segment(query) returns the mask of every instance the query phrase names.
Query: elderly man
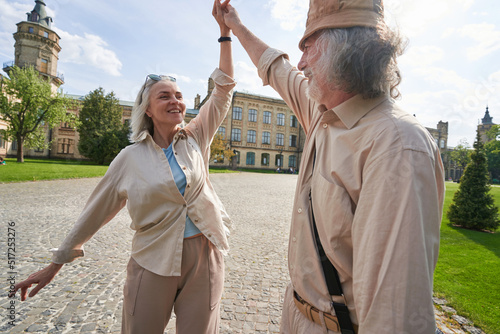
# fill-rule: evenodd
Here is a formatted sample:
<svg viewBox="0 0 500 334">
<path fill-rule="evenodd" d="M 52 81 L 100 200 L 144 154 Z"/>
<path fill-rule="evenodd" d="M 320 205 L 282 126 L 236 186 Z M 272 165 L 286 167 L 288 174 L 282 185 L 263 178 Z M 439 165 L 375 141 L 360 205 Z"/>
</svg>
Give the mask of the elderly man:
<svg viewBox="0 0 500 334">
<path fill-rule="evenodd" d="M 238 38 L 257 68 L 264 85 L 271 85 L 281 96 L 296 115 L 307 134 L 295 196 L 289 243 L 289 269 L 291 281 L 285 294 L 281 327 L 281 333 L 382 333 L 401 334 L 434 333 L 436 329 L 432 300 L 433 274 L 438 257 L 439 235 L 444 193 L 444 179 L 441 158 L 433 138 L 415 118 L 400 109 L 392 99 L 399 95 L 396 87 L 401 81 L 395 58 L 403 52 L 402 40 L 384 24 L 381 0 L 311 0 L 305 34 L 298 44 L 303 53 L 297 69 L 291 65 L 283 52 L 270 48 L 247 29 L 232 6 L 227 6 L 224 20 Z"/>
</svg>

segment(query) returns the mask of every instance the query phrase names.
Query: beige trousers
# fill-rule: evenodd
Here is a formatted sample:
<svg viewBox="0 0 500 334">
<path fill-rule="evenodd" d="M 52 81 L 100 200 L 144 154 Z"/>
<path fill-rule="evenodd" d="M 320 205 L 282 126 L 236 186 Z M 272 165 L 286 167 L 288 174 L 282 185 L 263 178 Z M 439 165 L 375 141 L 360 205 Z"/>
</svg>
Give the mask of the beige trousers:
<svg viewBox="0 0 500 334">
<path fill-rule="evenodd" d="M 176 333 L 181 334 L 213 334 L 219 332 L 220 309 L 219 305 L 223 290 L 224 272 L 224 264 L 222 254 L 210 241 L 203 236 L 184 240 L 182 260 L 181 276 L 161 276 L 153 273 L 139 266 L 136 261 L 131 258 L 127 267 L 127 277 L 124 290 L 122 329 L 122 334 L 163 334 L 171 315 L 173 308 L 176 315 Z"/>
</svg>

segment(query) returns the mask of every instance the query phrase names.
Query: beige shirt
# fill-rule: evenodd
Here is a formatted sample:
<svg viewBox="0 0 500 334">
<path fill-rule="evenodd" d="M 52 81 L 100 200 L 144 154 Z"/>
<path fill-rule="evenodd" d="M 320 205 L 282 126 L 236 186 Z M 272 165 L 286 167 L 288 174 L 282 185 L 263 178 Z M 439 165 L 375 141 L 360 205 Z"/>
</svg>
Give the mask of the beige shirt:
<svg viewBox="0 0 500 334">
<path fill-rule="evenodd" d="M 444 193 L 444 178 L 441 158 L 434 140 L 425 128 L 411 115 L 401 110 L 386 96 L 373 99 L 363 99 L 359 94 L 329 111 L 306 97 L 307 79 L 287 61 L 287 56 L 278 50 L 267 49 L 260 59 L 258 69 L 264 84 L 270 84 L 282 97 L 298 118 L 306 133 L 306 137 L 294 203 L 289 242 L 289 268 L 292 285 L 301 297 L 324 312 L 334 313 L 317 253 L 313 234 L 309 196 L 311 191 L 315 219 L 321 242 L 329 259 L 338 271 L 353 323 L 359 324 L 359 333 L 434 333 L 435 325 L 432 300 L 433 274 L 438 257 L 439 235 Z"/>
<path fill-rule="evenodd" d="M 198 115 L 182 130 L 175 135 L 172 145 L 173 151 L 178 162 L 185 174 L 187 183 L 184 196 L 178 190 L 165 154 L 146 131 L 142 133 L 140 141 L 123 149 L 111 163 L 108 170 L 91 195 L 81 214 L 59 249 L 53 250 L 53 263 L 67 263 L 83 255 L 83 244 L 108 222 L 126 205 L 132 220 L 130 227 L 135 231 L 133 239 L 131 256 L 140 265 L 151 272 L 164 276 L 180 276 L 185 223 L 187 215 L 206 237 L 221 251 L 226 254 L 229 249 L 226 234 L 230 226 L 230 220 L 209 179 L 208 169 L 211 140 L 227 113 L 235 81 L 217 68 L 212 75 L 216 85 L 209 99 L 201 108 Z"/>
</svg>

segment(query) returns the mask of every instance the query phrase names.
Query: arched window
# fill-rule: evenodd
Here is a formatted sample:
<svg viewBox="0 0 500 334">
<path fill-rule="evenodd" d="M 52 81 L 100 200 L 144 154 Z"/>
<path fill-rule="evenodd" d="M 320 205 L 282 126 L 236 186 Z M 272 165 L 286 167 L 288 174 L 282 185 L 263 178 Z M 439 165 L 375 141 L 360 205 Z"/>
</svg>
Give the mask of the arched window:
<svg viewBox="0 0 500 334">
<path fill-rule="evenodd" d="M 284 146 L 284 134 L 279 133 L 277 134 L 276 135 L 276 145 L 279 146 Z"/>
<path fill-rule="evenodd" d="M 242 108 L 240 107 L 233 107 L 233 111 L 232 118 L 235 120 L 242 120 Z"/>
<path fill-rule="evenodd" d="M 248 130 L 247 135 L 247 142 L 250 143 L 255 143 L 256 141 L 256 131 L 252 130 Z"/>
<path fill-rule="evenodd" d="M 255 153 L 253 152 L 247 152 L 246 157 L 246 165 L 255 165 Z"/>
<path fill-rule="evenodd" d="M 270 165 L 269 164 L 270 157 L 269 153 L 263 153 L 261 156 L 261 165 L 266 166 Z"/>
<path fill-rule="evenodd" d="M 264 131 L 262 134 L 262 144 L 268 144 L 269 146 L 270 142 L 270 132 Z"/>
<path fill-rule="evenodd" d="M 285 124 L 285 115 L 282 113 L 278 113 L 277 116 L 277 125 L 282 126 L 286 125 Z"/>
<path fill-rule="evenodd" d="M 234 128 L 233 130 L 232 128 L 231 139 L 233 141 L 241 142 L 241 129 Z"/>
<path fill-rule="evenodd" d="M 264 111 L 263 114 L 263 123 L 266 124 L 271 124 L 271 112 L 269 111 Z"/>
<path fill-rule="evenodd" d="M 253 109 L 249 109 L 249 113 L 248 118 L 249 122 L 257 122 L 257 110 Z"/>
</svg>

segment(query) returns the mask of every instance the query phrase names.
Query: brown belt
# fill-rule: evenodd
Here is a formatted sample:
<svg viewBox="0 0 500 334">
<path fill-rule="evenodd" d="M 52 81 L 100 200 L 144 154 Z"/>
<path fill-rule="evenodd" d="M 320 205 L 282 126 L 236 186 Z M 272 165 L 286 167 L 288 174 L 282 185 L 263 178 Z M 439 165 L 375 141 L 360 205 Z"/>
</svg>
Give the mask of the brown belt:
<svg viewBox="0 0 500 334">
<path fill-rule="evenodd" d="M 302 314 L 306 316 L 308 320 L 320 325 L 323 326 L 321 320 L 320 315 L 320 311 L 316 308 L 304 300 L 294 291 L 293 293 L 294 297 L 294 301 L 296 306 Z M 323 312 L 324 320 L 327 329 L 337 332 L 341 332 L 341 330 L 337 317 L 328 313 Z M 359 327 L 353 324 L 354 329 L 357 334 L 358 328 Z"/>
</svg>

